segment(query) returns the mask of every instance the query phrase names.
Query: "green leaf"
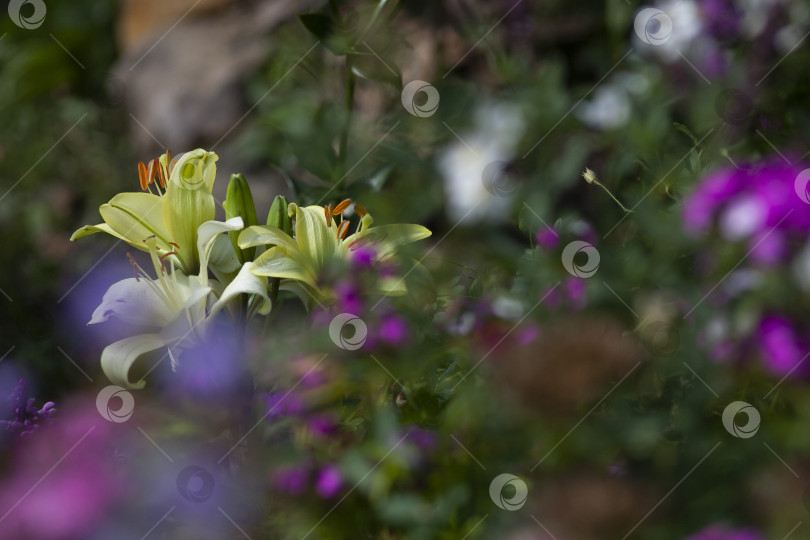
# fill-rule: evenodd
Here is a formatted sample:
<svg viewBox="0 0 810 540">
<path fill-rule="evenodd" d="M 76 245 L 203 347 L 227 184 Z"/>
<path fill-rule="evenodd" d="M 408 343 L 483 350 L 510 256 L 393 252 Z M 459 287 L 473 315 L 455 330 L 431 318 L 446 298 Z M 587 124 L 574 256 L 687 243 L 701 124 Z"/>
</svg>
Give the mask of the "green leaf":
<svg viewBox="0 0 810 540">
<path fill-rule="evenodd" d="M 317 13 L 307 13 L 297 15 L 300 21 L 308 31 L 321 41 L 322 44 L 334 54 L 338 56 L 342 56 L 350 52 L 351 48 L 350 44 L 344 39 L 336 35 L 334 22 L 332 18 L 326 15 Z"/>
</svg>

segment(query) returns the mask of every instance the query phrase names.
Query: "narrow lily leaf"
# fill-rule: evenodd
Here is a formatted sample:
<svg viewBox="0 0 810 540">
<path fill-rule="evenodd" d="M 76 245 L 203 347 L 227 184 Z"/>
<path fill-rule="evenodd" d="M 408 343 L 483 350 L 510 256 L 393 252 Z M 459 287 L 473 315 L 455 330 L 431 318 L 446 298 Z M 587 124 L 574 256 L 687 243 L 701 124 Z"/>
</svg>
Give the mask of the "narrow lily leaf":
<svg viewBox="0 0 810 540">
<path fill-rule="evenodd" d="M 422 226 L 414 224 L 393 224 L 370 228 L 364 232 L 353 235 L 345 240 L 350 250 L 355 249 L 360 246 L 368 246 L 375 250 L 378 258 L 384 260 L 395 252 L 399 247 L 431 236 L 432 232 L 428 229 Z"/>
<path fill-rule="evenodd" d="M 170 323 L 176 315 L 176 312 L 168 302 L 157 284 L 146 278 L 128 278 L 112 284 L 104 295 L 101 303 L 94 311 L 88 324 L 95 324 L 107 321 L 110 317 L 115 316 L 124 321 L 135 325 L 158 326 L 163 326 Z"/>
<path fill-rule="evenodd" d="M 295 279 L 316 287 L 315 276 L 307 268 L 288 256 L 279 247 L 273 247 L 257 258 L 252 267 L 253 273 L 262 276 Z"/>
<path fill-rule="evenodd" d="M 145 353 L 167 346 L 164 340 L 159 334 L 144 334 L 123 339 L 106 347 L 102 353 L 101 364 L 103 371 L 112 384 L 131 389 L 142 389 L 146 383 L 142 380 L 135 383 L 129 381 L 129 372 L 136 360 Z"/>
<path fill-rule="evenodd" d="M 102 217 L 108 226 L 132 245 L 142 249 L 144 239 L 154 234 L 157 238 L 157 246 L 163 250 L 169 250 L 169 243 L 172 239 L 169 228 L 164 216 L 164 198 L 148 193 L 122 193 L 112 198 L 109 203 L 102 205 L 99 210 Z"/>
<path fill-rule="evenodd" d="M 207 285 L 208 273 L 208 261 L 210 252 L 218 235 L 227 232 L 240 230 L 245 226 L 241 217 L 235 217 L 224 222 L 216 221 L 208 221 L 200 225 L 197 232 L 197 250 L 200 261 L 200 281 L 203 285 Z"/>
<path fill-rule="evenodd" d="M 240 294 L 245 294 L 258 295 L 263 300 L 258 312 L 264 316 L 269 313 L 272 307 L 270 300 L 267 293 L 267 278 L 255 274 L 251 271 L 254 265 L 250 260 L 243 265 L 238 274 L 225 289 L 220 296 L 211 309 L 210 316 L 212 317 L 227 304 L 227 302 Z"/>
</svg>

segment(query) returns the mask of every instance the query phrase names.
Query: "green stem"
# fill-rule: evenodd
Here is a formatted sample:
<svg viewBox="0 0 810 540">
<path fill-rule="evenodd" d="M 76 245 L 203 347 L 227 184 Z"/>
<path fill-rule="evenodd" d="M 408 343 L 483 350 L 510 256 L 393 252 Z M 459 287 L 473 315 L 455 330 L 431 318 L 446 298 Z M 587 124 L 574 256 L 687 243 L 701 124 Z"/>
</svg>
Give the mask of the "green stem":
<svg viewBox="0 0 810 540">
<path fill-rule="evenodd" d="M 627 213 L 631 213 L 633 210 L 628 209 L 613 195 L 609 189 L 598 181 L 595 180 L 592 182 L 600 187 L 619 205 L 621 209 Z"/>
</svg>

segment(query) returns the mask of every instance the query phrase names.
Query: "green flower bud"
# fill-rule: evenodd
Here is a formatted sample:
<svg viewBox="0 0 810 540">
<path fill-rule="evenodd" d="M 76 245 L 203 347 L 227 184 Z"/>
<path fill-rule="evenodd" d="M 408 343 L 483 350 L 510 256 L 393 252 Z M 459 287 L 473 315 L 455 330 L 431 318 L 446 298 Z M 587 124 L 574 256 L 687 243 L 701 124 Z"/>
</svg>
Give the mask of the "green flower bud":
<svg viewBox="0 0 810 540">
<path fill-rule="evenodd" d="M 242 174 L 232 174 L 227 190 L 226 199 L 223 205 L 226 213 L 226 219 L 230 219 L 236 217 L 242 217 L 245 228 L 258 224 L 255 207 L 251 191 L 247 182 Z M 229 238 L 241 263 L 252 260 L 255 254 L 255 248 L 249 248 L 245 250 L 241 250 L 238 245 L 238 238 L 241 231 L 230 231 Z"/>
<path fill-rule="evenodd" d="M 289 214 L 289 204 L 287 200 L 284 196 L 276 196 L 268 214 L 267 225 L 278 228 L 292 237 L 292 220 Z"/>
</svg>

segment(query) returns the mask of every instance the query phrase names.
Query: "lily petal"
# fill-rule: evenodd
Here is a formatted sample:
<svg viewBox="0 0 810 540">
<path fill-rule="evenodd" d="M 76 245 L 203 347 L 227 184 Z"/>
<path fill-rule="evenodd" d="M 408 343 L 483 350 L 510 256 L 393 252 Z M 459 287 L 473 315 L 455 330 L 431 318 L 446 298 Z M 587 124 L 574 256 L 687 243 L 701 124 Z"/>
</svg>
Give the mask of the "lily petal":
<svg viewBox="0 0 810 540">
<path fill-rule="evenodd" d="M 243 265 L 238 274 L 224 290 L 211 309 L 210 316 L 212 317 L 227 304 L 228 301 L 240 294 L 248 294 L 257 295 L 262 298 L 262 304 L 257 311 L 264 316 L 270 312 L 272 305 L 269 297 L 267 293 L 267 285 L 268 281 L 266 277 L 257 275 L 252 272 L 253 262 L 249 261 Z"/>
<path fill-rule="evenodd" d="M 298 245 L 290 236 L 280 229 L 272 226 L 250 226 L 240 233 L 239 240 L 239 247 L 244 249 L 256 246 L 271 244 L 281 247 L 285 252 L 298 251 Z"/>
<path fill-rule="evenodd" d="M 392 224 L 369 228 L 364 232 L 354 234 L 346 239 L 345 244 L 349 246 L 349 250 L 354 250 L 362 246 L 368 246 L 374 249 L 378 259 L 383 260 L 389 257 L 402 246 L 431 236 L 432 232 L 423 226 L 414 224 Z"/>
<path fill-rule="evenodd" d="M 258 257 L 254 262 L 252 268 L 252 272 L 257 275 L 262 276 L 293 279 L 301 281 L 310 285 L 316 288 L 316 282 L 314 274 L 306 267 L 302 265 L 294 259 L 290 257 L 279 247 L 273 247 Z"/>
<path fill-rule="evenodd" d="M 102 353 L 101 364 L 103 371 L 112 384 L 131 389 L 141 389 L 146 384 L 143 380 L 132 384 L 129 379 L 129 372 L 132 366 L 139 357 L 146 353 L 166 346 L 166 341 L 158 334 L 142 334 L 120 340 L 106 347 Z"/>
<path fill-rule="evenodd" d="M 208 274 L 208 263 L 209 255 L 216 239 L 220 234 L 231 231 L 236 231 L 240 230 L 244 227 L 244 223 L 241 217 L 236 217 L 224 222 L 212 220 L 204 223 L 200 225 L 197 231 L 197 250 L 199 255 L 200 265 L 200 280 L 203 285 L 207 284 Z"/>
<path fill-rule="evenodd" d="M 139 249 L 144 249 L 143 240 L 150 236 L 156 236 L 158 246 L 161 250 L 170 251 L 169 243 L 172 239 L 167 224 L 164 218 L 164 198 L 148 193 L 121 193 L 112 198 L 109 203 L 102 205 L 99 210 L 102 217 L 111 230 L 115 231 L 115 235 Z"/>
<path fill-rule="evenodd" d="M 95 324 L 107 321 L 110 317 L 115 316 L 126 322 L 138 325 L 155 326 L 163 326 L 171 322 L 177 313 L 168 302 L 157 284 L 146 278 L 139 279 L 133 278 L 128 278 L 112 284 L 104 295 L 101 303 L 94 311 L 88 324 Z"/>
<path fill-rule="evenodd" d="M 296 241 L 301 249 L 314 263 L 317 268 L 321 268 L 335 253 L 338 244 L 335 229 L 328 228 L 323 207 L 317 206 L 301 207 L 291 204 L 289 208 L 294 208 L 296 220 L 295 227 Z"/>
</svg>

